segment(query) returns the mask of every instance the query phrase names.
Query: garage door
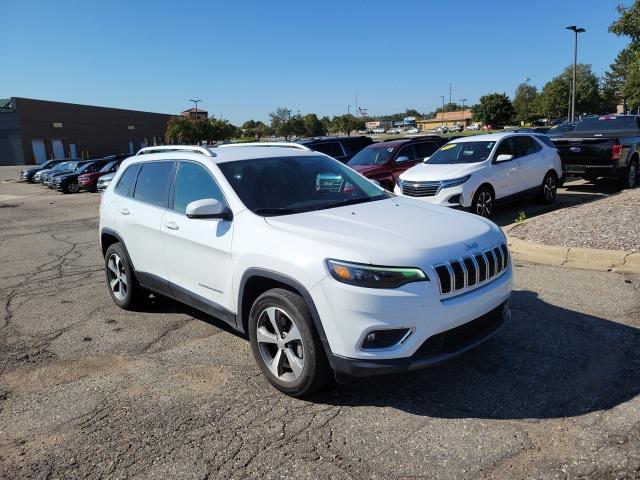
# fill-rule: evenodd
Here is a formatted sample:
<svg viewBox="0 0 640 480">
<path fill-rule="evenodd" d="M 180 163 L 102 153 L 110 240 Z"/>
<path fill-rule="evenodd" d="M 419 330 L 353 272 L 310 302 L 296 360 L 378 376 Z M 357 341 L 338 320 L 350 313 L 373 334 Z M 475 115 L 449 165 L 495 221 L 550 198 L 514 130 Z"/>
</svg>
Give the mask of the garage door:
<svg viewBox="0 0 640 480">
<path fill-rule="evenodd" d="M 43 163 L 47 160 L 46 155 L 46 151 L 44 141 L 43 139 L 32 139 L 32 146 L 34 158 L 36 163 L 39 164 Z"/>
<path fill-rule="evenodd" d="M 52 148 L 54 156 L 53 158 L 57 159 L 61 159 L 65 158 L 64 147 L 62 139 L 57 138 L 53 138 L 55 139 L 52 139 Z"/>
</svg>

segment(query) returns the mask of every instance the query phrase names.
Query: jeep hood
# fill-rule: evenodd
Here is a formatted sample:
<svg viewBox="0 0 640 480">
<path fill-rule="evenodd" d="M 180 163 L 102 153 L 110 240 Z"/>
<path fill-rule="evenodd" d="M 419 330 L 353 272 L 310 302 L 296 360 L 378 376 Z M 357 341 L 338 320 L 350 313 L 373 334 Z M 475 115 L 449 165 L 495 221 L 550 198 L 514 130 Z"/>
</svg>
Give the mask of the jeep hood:
<svg viewBox="0 0 640 480">
<path fill-rule="evenodd" d="M 504 241 L 504 236 L 499 228 L 491 222 L 475 215 L 429 204 L 422 201 L 405 197 L 395 197 L 383 200 L 292 215 L 265 217 L 265 221 L 274 228 L 297 237 L 316 253 L 326 252 L 327 257 L 378 265 L 427 266 L 492 246 Z"/>
</svg>

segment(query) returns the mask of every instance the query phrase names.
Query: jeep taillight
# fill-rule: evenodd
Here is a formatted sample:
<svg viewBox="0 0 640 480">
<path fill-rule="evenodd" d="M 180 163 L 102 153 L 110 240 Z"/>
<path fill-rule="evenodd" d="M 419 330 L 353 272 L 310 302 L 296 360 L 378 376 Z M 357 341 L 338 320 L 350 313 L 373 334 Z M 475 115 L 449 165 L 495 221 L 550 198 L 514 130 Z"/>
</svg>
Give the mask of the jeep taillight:
<svg viewBox="0 0 640 480">
<path fill-rule="evenodd" d="M 622 145 L 614 145 L 612 146 L 611 155 L 611 159 L 614 160 L 619 160 L 621 155 L 622 149 Z"/>
</svg>

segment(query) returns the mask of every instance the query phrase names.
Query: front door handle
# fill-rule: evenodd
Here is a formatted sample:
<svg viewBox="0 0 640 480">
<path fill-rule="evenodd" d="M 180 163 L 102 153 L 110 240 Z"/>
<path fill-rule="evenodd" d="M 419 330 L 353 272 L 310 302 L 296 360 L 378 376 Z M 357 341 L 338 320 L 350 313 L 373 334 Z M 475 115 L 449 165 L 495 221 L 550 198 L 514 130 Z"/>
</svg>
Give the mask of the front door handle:
<svg viewBox="0 0 640 480">
<path fill-rule="evenodd" d="M 179 228 L 179 227 L 175 222 L 171 221 L 167 222 L 165 222 L 164 226 L 169 229 L 174 230 L 178 230 Z"/>
<path fill-rule="evenodd" d="M 129 215 L 130 213 L 129 209 L 125 208 L 121 208 L 120 207 L 119 212 L 124 215 Z"/>
</svg>

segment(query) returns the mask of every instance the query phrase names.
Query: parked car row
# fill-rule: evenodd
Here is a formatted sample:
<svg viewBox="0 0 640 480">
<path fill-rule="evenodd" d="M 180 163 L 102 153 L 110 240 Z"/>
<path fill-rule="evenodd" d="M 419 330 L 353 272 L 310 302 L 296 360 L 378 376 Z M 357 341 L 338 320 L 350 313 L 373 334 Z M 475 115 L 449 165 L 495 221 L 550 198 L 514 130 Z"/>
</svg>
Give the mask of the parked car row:
<svg viewBox="0 0 640 480">
<path fill-rule="evenodd" d="M 20 174 L 20 180 L 32 183 L 38 183 L 66 194 L 79 192 L 83 190 L 94 192 L 99 191 L 108 185 L 106 177 L 116 172 L 122 160 L 130 156 L 130 154 L 117 154 L 102 158 L 89 160 L 75 159 L 58 159 L 50 160 L 39 166 L 22 170 Z"/>
</svg>

